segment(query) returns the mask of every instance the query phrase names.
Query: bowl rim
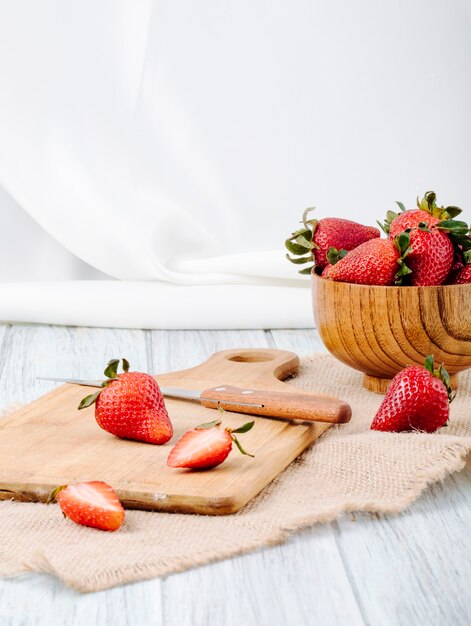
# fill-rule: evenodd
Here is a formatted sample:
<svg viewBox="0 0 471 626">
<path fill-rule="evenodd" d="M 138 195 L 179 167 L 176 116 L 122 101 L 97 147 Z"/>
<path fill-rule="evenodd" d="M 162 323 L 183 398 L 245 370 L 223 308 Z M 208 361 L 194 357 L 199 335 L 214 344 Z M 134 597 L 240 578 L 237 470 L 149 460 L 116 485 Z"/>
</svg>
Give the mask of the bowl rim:
<svg viewBox="0 0 471 626">
<path fill-rule="evenodd" d="M 316 267 L 313 267 L 311 271 L 311 276 L 312 280 L 324 281 L 328 284 L 345 285 L 356 289 L 360 289 L 364 288 L 369 289 L 392 290 L 422 290 L 468 288 L 471 288 L 471 283 L 451 284 L 429 285 L 424 286 L 402 285 L 370 285 L 341 281 L 336 281 L 326 278 L 324 278 L 315 272 Z"/>
</svg>

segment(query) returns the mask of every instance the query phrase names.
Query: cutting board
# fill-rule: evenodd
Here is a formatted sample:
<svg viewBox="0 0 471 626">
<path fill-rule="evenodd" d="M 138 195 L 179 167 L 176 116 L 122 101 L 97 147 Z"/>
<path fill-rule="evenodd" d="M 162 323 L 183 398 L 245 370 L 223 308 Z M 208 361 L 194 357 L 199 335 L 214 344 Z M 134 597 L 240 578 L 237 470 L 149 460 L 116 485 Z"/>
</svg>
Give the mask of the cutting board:
<svg viewBox="0 0 471 626">
<path fill-rule="evenodd" d="M 219 413 L 196 402 L 166 398 L 166 403 L 175 431 L 172 441 L 162 446 L 118 439 L 99 428 L 94 417 L 94 407 L 78 412 L 77 407 L 81 399 L 90 392 L 88 388 L 65 383 L 0 421 L 0 499 L 14 499 L 26 501 L 45 501 L 51 490 L 59 485 L 100 479 L 112 485 L 125 507 L 139 509 L 219 515 L 236 512 L 257 494 L 328 428 L 329 424 L 256 417 L 253 429 L 240 437 L 246 450 L 255 455 L 253 458 L 239 454 L 235 446 L 224 464 L 208 471 L 177 470 L 167 467 L 166 459 L 173 444 L 188 430 L 202 423 L 219 418 Z M 258 350 L 230 350 L 216 353 L 205 362 L 193 368 L 157 376 L 160 385 L 201 390 L 224 383 L 256 390 L 265 389 L 295 393 L 300 391 L 281 381 L 298 372 L 299 360 L 295 354 L 287 351 L 262 349 Z M 227 412 L 224 424 L 234 429 L 250 420 L 250 416 Z"/>
</svg>

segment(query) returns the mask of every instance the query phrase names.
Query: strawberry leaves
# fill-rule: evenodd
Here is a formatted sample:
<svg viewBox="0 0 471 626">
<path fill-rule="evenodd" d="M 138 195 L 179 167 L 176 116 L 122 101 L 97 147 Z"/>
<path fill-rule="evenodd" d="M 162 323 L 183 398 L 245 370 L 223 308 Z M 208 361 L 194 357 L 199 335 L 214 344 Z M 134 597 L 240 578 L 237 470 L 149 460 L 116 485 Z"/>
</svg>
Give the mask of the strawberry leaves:
<svg viewBox="0 0 471 626">
<path fill-rule="evenodd" d="M 394 244 L 399 253 L 399 257 L 397 261 L 398 265 L 398 270 L 395 276 L 395 285 L 403 285 L 407 276 L 411 274 L 412 272 L 405 262 L 407 255 L 411 252 L 410 241 L 410 232 L 405 231 L 394 238 Z"/>
<path fill-rule="evenodd" d="M 444 207 L 444 206 L 439 207 L 436 202 L 436 194 L 432 191 L 426 191 L 421 201 L 417 196 L 417 204 L 418 208 L 429 213 L 429 214 L 442 220 L 452 219 L 461 213 L 462 211 L 459 207 L 453 206 Z"/>
<path fill-rule="evenodd" d="M 442 381 L 445 386 L 447 391 L 448 397 L 450 403 L 452 402 L 456 394 L 452 391 L 450 377 L 448 372 L 442 364 L 437 368 L 435 368 L 434 357 L 433 355 L 428 355 L 425 360 L 424 365 L 426 370 L 430 372 L 434 377 Z"/>
<path fill-rule="evenodd" d="M 313 250 L 318 248 L 317 244 L 313 241 L 314 234 L 318 224 L 318 220 L 313 219 L 309 220 L 308 215 L 315 207 L 305 209 L 302 218 L 303 227 L 292 233 L 291 237 L 285 241 L 285 246 L 291 255 L 295 255 L 294 257 L 286 253 L 286 258 L 291 262 L 297 265 L 313 262 Z M 299 274 L 310 274 L 314 266 L 314 264 L 299 270 Z"/>
<path fill-rule="evenodd" d="M 93 394 L 87 396 L 82 399 L 78 407 L 78 410 L 82 410 L 82 409 L 90 407 L 91 405 L 95 403 L 102 390 L 100 388 L 100 390 Z M 103 382 L 102 385 L 103 387 Z"/>
<path fill-rule="evenodd" d="M 390 210 L 386 212 L 386 217 L 382 223 L 377 219 L 377 223 L 386 235 L 389 235 L 392 222 L 400 215 L 397 212 Z M 405 212 L 406 208 L 404 204 L 399 201 L 395 201 L 401 212 Z"/>
<path fill-rule="evenodd" d="M 247 432 L 253 428 L 255 421 L 251 421 L 235 429 L 225 428 L 226 431 L 230 436 L 233 442 L 234 442 L 241 453 L 242 454 L 247 456 L 254 457 L 254 455 L 247 452 L 242 446 L 235 434 L 242 434 Z M 204 429 L 209 429 L 214 427 L 219 428 L 222 422 L 221 420 L 214 420 L 214 421 L 202 424 L 196 427 L 197 430 Z M 227 413 L 222 407 L 218 406 L 218 409 L 222 416 L 223 416 Z"/>
<path fill-rule="evenodd" d="M 254 421 L 248 422 L 242 426 L 236 429 L 226 429 L 229 433 L 233 442 L 235 443 L 241 454 L 249 456 L 253 458 L 255 456 L 247 452 L 242 446 L 235 434 L 240 434 L 245 433 L 252 429 L 254 425 Z"/>
<path fill-rule="evenodd" d="M 331 265 L 335 265 L 338 261 L 342 259 L 347 255 L 348 251 L 344 249 L 342 249 L 338 250 L 338 249 L 334 247 L 330 247 L 328 251 L 326 256 L 328 261 Z"/>
<path fill-rule="evenodd" d="M 118 371 L 120 359 L 113 359 L 108 362 L 103 374 L 109 379 L 101 382 L 101 387 L 104 388 L 118 378 Z M 99 389 L 98 391 L 83 398 L 78 407 L 78 411 L 89 407 L 96 402 L 103 389 Z M 129 371 L 130 365 L 126 358 L 122 358 L 122 368 L 125 373 Z"/>
</svg>

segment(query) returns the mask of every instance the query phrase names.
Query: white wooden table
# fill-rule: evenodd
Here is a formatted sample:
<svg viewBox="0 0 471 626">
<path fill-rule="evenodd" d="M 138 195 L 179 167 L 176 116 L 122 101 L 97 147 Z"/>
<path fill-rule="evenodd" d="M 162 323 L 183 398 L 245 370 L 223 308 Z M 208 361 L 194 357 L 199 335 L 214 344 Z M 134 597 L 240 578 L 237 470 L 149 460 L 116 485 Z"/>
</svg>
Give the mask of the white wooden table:
<svg viewBox="0 0 471 626">
<path fill-rule="evenodd" d="M 165 626 L 326 625 L 398 625 L 457 626 L 471 624 L 471 470 L 465 471 L 429 488 L 414 506 L 403 514 L 391 516 L 354 515 L 299 533 L 282 545 L 161 579 L 142 582 L 88 595 L 77 594 L 49 576 L 35 574 L 0 580 L 0 626 L 108 626 Z M 55 375 L 93 378 L 99 375 L 109 358 L 126 356 L 134 368 L 158 373 L 190 366 L 203 360 L 213 351 L 235 347 L 274 347 L 294 350 L 300 355 L 323 349 L 314 330 L 240 331 L 157 331 L 100 329 L 17 325 L 0 326 L 0 402 L 5 408 L 13 403 L 30 401 L 50 388 L 50 384 L 36 380 L 37 375 Z"/>
</svg>

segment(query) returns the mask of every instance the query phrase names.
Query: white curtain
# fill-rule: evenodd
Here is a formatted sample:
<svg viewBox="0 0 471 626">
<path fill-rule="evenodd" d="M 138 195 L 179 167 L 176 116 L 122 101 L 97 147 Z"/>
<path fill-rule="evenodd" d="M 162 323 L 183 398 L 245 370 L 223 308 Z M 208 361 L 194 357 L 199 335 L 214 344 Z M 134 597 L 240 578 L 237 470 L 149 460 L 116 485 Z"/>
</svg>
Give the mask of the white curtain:
<svg viewBox="0 0 471 626">
<path fill-rule="evenodd" d="M 409 1 L 291 0 L 21 0 L 0 2 L 0 320 L 154 328 L 226 328 L 311 326 L 309 283 L 284 258 L 283 241 L 296 226 L 303 208 L 316 204 L 320 216 L 337 215 L 373 224 L 398 199 L 413 204 L 415 195 L 433 187 L 445 203 L 465 204 L 471 200 L 468 178 L 471 164 L 470 4 L 464 1 L 413 0 Z"/>
</svg>

